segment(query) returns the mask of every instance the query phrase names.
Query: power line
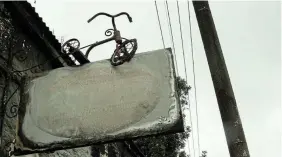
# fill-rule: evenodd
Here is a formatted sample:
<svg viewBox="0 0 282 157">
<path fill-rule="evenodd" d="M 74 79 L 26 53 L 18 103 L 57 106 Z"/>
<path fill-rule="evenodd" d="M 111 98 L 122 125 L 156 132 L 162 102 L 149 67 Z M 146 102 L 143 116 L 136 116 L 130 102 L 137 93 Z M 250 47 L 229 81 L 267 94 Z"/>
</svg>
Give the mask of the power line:
<svg viewBox="0 0 282 157">
<path fill-rule="evenodd" d="M 184 66 L 185 72 L 186 82 L 188 82 L 187 69 L 186 63 L 186 59 L 184 51 L 185 51 L 184 48 L 182 28 L 181 19 L 179 5 L 178 0 L 177 1 L 177 7 L 179 22 L 181 38 L 183 56 Z M 193 151 L 194 157 L 195 157 L 195 150 L 194 135 L 193 131 L 191 129 L 191 134 L 192 134 L 191 138 L 193 146 Z M 191 108 L 189 107 L 189 114 L 190 118 L 189 120 L 192 128 L 193 128 L 192 117 L 191 112 Z M 188 147 L 190 155 L 192 155 L 191 148 L 190 149 L 189 138 L 188 141 Z M 188 97 L 187 95 L 188 103 L 190 107 L 190 103 L 189 92 L 188 93 Z"/>
<path fill-rule="evenodd" d="M 188 139 L 188 150 L 189 150 L 189 154 L 193 154 L 191 153 L 190 143 L 189 143 L 189 139 Z M 189 138 L 189 137 L 188 137 Z"/>
<path fill-rule="evenodd" d="M 185 73 L 186 81 L 188 81 L 187 73 L 186 66 L 186 62 L 184 50 L 183 38 L 182 33 L 183 35 L 182 30 L 181 20 L 179 5 L 178 0 L 177 1 L 177 6 L 179 21 L 180 32 L 181 38 L 182 50 L 184 65 Z"/>
<path fill-rule="evenodd" d="M 188 91 L 187 100 L 188 98 L 189 110 L 189 116 L 190 120 L 189 118 L 191 125 L 191 129 L 192 127 L 191 131 L 192 137 L 191 135 L 192 143 L 194 145 L 192 145 L 194 157 L 196 157 L 195 154 L 195 142 L 194 137 L 193 124 L 192 119 L 191 108 L 191 104 L 189 96 L 189 92 Z"/>
<path fill-rule="evenodd" d="M 169 23 L 168 23 L 170 31 L 171 40 L 174 54 L 174 57 L 173 57 L 175 61 L 176 66 L 176 70 L 177 74 L 176 74 L 178 77 L 178 68 L 176 56 L 175 48 L 173 35 L 172 30 L 171 21 L 170 16 L 169 9 L 168 5 L 167 0 L 165 2 L 166 7 L 167 17 Z"/>
<path fill-rule="evenodd" d="M 192 54 L 193 71 L 193 75 L 194 87 L 195 100 L 196 116 L 197 132 L 198 149 L 198 152 L 200 156 L 200 145 L 199 128 L 198 111 L 197 94 L 196 81 L 195 64 L 194 60 L 193 43 L 192 34 L 191 23 L 191 19 L 190 8 L 189 1 L 187 0 L 188 8 L 189 25 L 190 35 L 191 52 Z"/>
<path fill-rule="evenodd" d="M 163 33 L 160 21 L 158 9 L 157 5 L 156 0 L 155 0 L 156 14 L 157 12 L 158 21 L 161 34 L 163 46 L 165 50 L 165 45 L 164 40 Z"/>
</svg>

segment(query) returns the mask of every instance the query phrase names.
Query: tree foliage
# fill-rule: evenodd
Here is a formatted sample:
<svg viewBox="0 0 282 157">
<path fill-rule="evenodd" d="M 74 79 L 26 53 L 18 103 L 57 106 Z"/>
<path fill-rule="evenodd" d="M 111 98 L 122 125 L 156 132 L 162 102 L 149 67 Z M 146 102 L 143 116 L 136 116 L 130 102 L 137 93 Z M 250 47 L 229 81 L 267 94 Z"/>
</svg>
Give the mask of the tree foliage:
<svg viewBox="0 0 282 157">
<path fill-rule="evenodd" d="M 151 157 L 164 157 L 162 156 L 169 157 L 175 157 L 179 154 L 179 150 L 185 147 L 185 139 L 189 138 L 190 127 L 185 128 L 187 131 L 183 133 L 172 134 L 166 135 L 161 136 L 161 135 L 144 138 L 138 139 L 135 142 L 136 144 L 146 156 Z M 178 76 L 176 80 L 177 92 L 178 97 L 179 95 L 181 105 L 183 106 L 188 104 L 186 98 L 191 88 L 192 87 L 188 86 L 185 80 L 179 77 Z"/>
<path fill-rule="evenodd" d="M 180 152 L 178 157 L 189 157 L 188 153 L 187 155 L 185 151 L 182 151 Z"/>
<path fill-rule="evenodd" d="M 187 85 L 187 82 L 183 79 L 179 77 L 176 78 L 177 94 L 180 98 L 180 104 L 183 106 L 188 105 L 187 97 L 190 89 L 191 89 L 191 86 Z"/>
<path fill-rule="evenodd" d="M 202 155 L 199 157 L 207 157 L 207 151 L 202 151 Z"/>
</svg>

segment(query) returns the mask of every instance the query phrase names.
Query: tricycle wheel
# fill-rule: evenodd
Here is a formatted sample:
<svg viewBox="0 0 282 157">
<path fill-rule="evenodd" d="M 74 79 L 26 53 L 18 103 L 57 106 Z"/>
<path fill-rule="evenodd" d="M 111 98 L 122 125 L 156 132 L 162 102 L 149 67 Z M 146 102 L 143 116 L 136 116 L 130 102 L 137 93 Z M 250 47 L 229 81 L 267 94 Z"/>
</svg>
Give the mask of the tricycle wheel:
<svg viewBox="0 0 282 157">
<path fill-rule="evenodd" d="M 61 50 L 62 53 L 67 55 L 71 54 L 76 50 L 80 48 L 80 43 L 78 39 L 74 38 L 68 40 L 62 45 Z"/>
<path fill-rule="evenodd" d="M 137 48 L 137 40 L 135 39 L 129 39 L 131 40 L 126 40 L 119 45 L 117 49 L 116 49 L 111 57 L 110 61 L 113 66 L 117 66 L 122 64 L 127 61 L 128 62 L 133 58 L 136 52 Z"/>
</svg>

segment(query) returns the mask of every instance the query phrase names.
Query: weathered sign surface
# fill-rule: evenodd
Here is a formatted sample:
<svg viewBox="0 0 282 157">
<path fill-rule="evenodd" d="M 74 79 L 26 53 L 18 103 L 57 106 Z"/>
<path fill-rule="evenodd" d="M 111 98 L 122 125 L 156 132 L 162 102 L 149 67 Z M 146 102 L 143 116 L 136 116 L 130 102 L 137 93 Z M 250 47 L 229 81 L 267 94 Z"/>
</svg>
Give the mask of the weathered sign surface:
<svg viewBox="0 0 282 157">
<path fill-rule="evenodd" d="M 105 60 L 87 64 L 79 67 L 65 67 L 53 70 L 38 77 L 31 79 L 23 79 L 24 84 L 21 89 L 21 100 L 18 118 L 18 123 L 16 145 L 16 154 L 21 154 L 61 149 L 71 148 L 118 140 L 127 139 L 155 134 L 179 132 L 183 131 L 183 125 L 180 106 L 178 97 L 176 93 L 175 78 L 175 72 L 172 53 L 170 49 L 163 49 L 154 51 L 138 54 L 129 62 L 117 67 L 112 67 L 107 59 Z"/>
</svg>

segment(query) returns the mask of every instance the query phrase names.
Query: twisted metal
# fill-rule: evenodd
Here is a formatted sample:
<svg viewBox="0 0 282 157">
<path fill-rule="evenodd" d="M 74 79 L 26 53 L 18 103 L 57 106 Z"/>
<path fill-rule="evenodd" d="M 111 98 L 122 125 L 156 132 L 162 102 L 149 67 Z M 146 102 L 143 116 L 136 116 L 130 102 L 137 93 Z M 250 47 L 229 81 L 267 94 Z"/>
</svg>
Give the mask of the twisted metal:
<svg viewBox="0 0 282 157">
<path fill-rule="evenodd" d="M 19 104 L 18 106 L 14 101 L 12 104 L 12 105 L 9 110 L 10 114 L 9 116 L 8 112 L 5 112 L 7 117 L 9 118 L 13 118 L 17 116 L 18 114 L 18 108 Z"/>
<path fill-rule="evenodd" d="M 114 29 L 110 29 L 112 28 L 108 29 L 105 31 L 105 36 L 112 36 L 114 32 Z"/>
<path fill-rule="evenodd" d="M 18 108 L 19 104 L 18 106 L 14 101 L 9 109 L 10 113 L 11 114 L 7 114 L 7 112 L 5 112 L 6 116 L 9 118 L 13 118 L 17 116 L 18 112 Z M 18 86 L 7 100 L 6 99 L 5 106 L 6 106 L 11 99 L 16 93 L 18 90 L 20 86 Z"/>
<path fill-rule="evenodd" d="M 11 157 L 14 153 L 14 148 L 16 140 L 14 138 L 13 141 L 6 143 L 4 146 L 5 152 L 6 150 L 5 154 L 9 156 L 7 157 Z"/>
<path fill-rule="evenodd" d="M 128 50 L 126 51 L 131 51 L 134 47 L 135 44 L 132 42 L 127 42 L 129 43 L 125 45 L 125 48 Z M 126 41 L 123 42 L 128 41 L 130 40 L 126 38 L 125 38 L 121 38 Z M 131 47 L 127 47 L 130 45 L 131 45 Z"/>
</svg>

